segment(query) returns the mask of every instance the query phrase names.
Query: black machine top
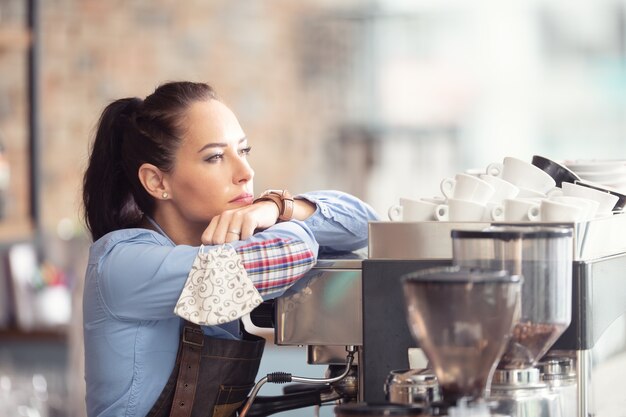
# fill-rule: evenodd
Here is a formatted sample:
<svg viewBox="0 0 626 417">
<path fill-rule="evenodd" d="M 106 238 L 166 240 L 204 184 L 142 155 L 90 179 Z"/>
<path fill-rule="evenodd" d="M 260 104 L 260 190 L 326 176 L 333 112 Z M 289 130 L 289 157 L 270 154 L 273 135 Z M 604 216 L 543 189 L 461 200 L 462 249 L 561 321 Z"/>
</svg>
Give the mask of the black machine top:
<svg viewBox="0 0 626 417">
<path fill-rule="evenodd" d="M 451 230 L 451 238 L 470 239 L 495 239 L 507 241 L 513 240 L 530 239 L 564 238 L 573 236 L 573 231 L 571 227 L 564 227 L 552 226 L 548 227 L 532 225 L 526 226 L 517 224 L 509 226 L 494 226 L 481 230 Z"/>
<path fill-rule="evenodd" d="M 441 267 L 422 269 L 402 276 L 402 281 L 405 282 L 456 283 L 464 283 L 471 282 L 477 284 L 483 283 L 510 282 L 517 282 L 521 279 L 519 275 L 510 275 L 507 270 L 486 269 L 478 268 L 468 268 L 456 266 L 445 266 Z"/>
</svg>

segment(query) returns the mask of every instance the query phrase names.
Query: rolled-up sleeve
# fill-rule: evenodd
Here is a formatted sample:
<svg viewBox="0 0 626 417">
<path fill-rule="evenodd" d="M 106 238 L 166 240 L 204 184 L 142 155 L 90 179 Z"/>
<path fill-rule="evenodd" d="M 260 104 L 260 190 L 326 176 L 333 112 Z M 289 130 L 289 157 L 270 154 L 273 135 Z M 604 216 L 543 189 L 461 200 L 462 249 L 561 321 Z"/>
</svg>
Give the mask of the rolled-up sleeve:
<svg viewBox="0 0 626 417">
<path fill-rule="evenodd" d="M 244 266 L 248 275 L 261 295 L 266 299 L 280 294 L 313 267 L 317 259 L 319 246 L 308 226 L 304 222 L 296 221 L 290 221 L 277 224 L 245 241 L 236 242 L 233 246 L 242 257 Z"/>
<path fill-rule="evenodd" d="M 320 246 L 320 251 L 355 251 L 368 245 L 368 222 L 379 219 L 378 214 L 368 204 L 349 194 L 338 191 L 325 190 L 301 194 L 296 197 L 307 200 L 318 205 L 315 213 L 307 219 L 304 222 L 314 234 L 316 240 Z"/>
</svg>

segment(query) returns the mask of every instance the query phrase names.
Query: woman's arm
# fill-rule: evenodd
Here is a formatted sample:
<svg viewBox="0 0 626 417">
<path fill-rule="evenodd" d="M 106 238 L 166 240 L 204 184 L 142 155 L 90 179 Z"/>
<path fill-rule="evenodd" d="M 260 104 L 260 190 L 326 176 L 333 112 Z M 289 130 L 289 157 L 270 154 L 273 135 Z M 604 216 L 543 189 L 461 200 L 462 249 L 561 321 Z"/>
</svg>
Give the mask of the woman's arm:
<svg viewBox="0 0 626 417">
<path fill-rule="evenodd" d="M 316 205 L 316 211 L 303 221 L 312 232 L 320 246 L 320 251 L 353 251 L 368 246 L 368 222 L 378 220 L 379 216 L 370 206 L 354 196 L 343 192 L 326 190 L 306 193 L 297 196 L 296 198 L 305 200 Z"/>
<path fill-rule="evenodd" d="M 96 285 L 105 306 L 112 315 L 120 319 L 131 319 L 152 320 L 172 317 L 174 307 L 180 295 L 198 251 L 198 247 L 182 245 L 174 246 L 164 244 L 165 239 L 146 229 L 133 238 L 123 240 L 112 245 L 99 261 L 87 278 L 97 280 Z M 248 276 L 261 294 L 274 294 L 282 292 L 311 268 L 316 262 L 318 246 L 311 232 L 303 222 L 293 221 L 278 224 L 243 241 L 229 243 L 240 256 Z M 205 250 L 211 250 L 212 246 L 205 246 Z"/>
</svg>

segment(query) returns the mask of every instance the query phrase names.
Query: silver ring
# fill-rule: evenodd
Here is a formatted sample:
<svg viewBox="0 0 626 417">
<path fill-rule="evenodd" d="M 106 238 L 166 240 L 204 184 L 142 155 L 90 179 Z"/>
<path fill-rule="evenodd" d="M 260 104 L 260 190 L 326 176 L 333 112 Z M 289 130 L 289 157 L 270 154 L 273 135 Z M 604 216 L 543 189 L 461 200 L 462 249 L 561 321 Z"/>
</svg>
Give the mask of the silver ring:
<svg viewBox="0 0 626 417">
<path fill-rule="evenodd" d="M 235 234 L 235 235 L 239 236 L 240 234 L 240 232 L 238 231 L 232 230 L 228 230 L 227 233 Z"/>
</svg>

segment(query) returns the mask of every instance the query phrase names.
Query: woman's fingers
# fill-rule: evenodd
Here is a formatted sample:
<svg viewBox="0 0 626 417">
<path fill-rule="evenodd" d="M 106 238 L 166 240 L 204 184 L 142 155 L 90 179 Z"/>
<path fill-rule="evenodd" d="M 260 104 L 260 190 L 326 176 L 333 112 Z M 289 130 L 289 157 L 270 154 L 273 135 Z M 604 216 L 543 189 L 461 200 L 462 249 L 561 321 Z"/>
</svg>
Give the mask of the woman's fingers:
<svg viewBox="0 0 626 417">
<path fill-rule="evenodd" d="M 232 220 L 232 213 L 224 212 L 217 216 L 213 217 L 209 225 L 202 234 L 201 240 L 203 244 L 213 245 L 217 245 L 238 240 L 239 227 L 236 224 L 231 226 L 230 224 Z"/>
<path fill-rule="evenodd" d="M 202 234 L 201 239 L 202 244 L 208 245 L 217 244 L 213 242 L 213 241 L 215 230 L 217 226 L 219 219 L 220 216 L 215 216 L 211 221 L 207 227 Z"/>
<path fill-rule="evenodd" d="M 243 220 L 242 213 L 238 211 L 229 211 L 222 214 L 220 221 L 218 225 L 217 230 L 219 234 L 218 236 L 221 237 L 223 232 L 224 240 L 227 243 L 239 240 L 241 240 L 242 230 L 241 232 Z"/>
<path fill-rule="evenodd" d="M 241 239 L 241 231 L 243 219 L 242 215 L 236 211 L 229 210 L 213 218 L 202 236 L 202 242 L 206 244 L 217 245 L 236 241 Z"/>
<path fill-rule="evenodd" d="M 243 221 L 241 225 L 241 240 L 249 239 L 254 233 L 257 227 L 258 223 L 255 218 L 251 215 L 246 215 L 248 216 L 244 216 Z"/>
<path fill-rule="evenodd" d="M 201 239 L 203 244 L 207 244 L 216 245 L 250 238 L 257 229 L 264 229 L 272 225 L 276 222 L 276 215 L 277 207 L 271 202 L 264 202 L 238 209 L 225 211 L 212 219 L 209 225 L 203 233 Z"/>
</svg>

